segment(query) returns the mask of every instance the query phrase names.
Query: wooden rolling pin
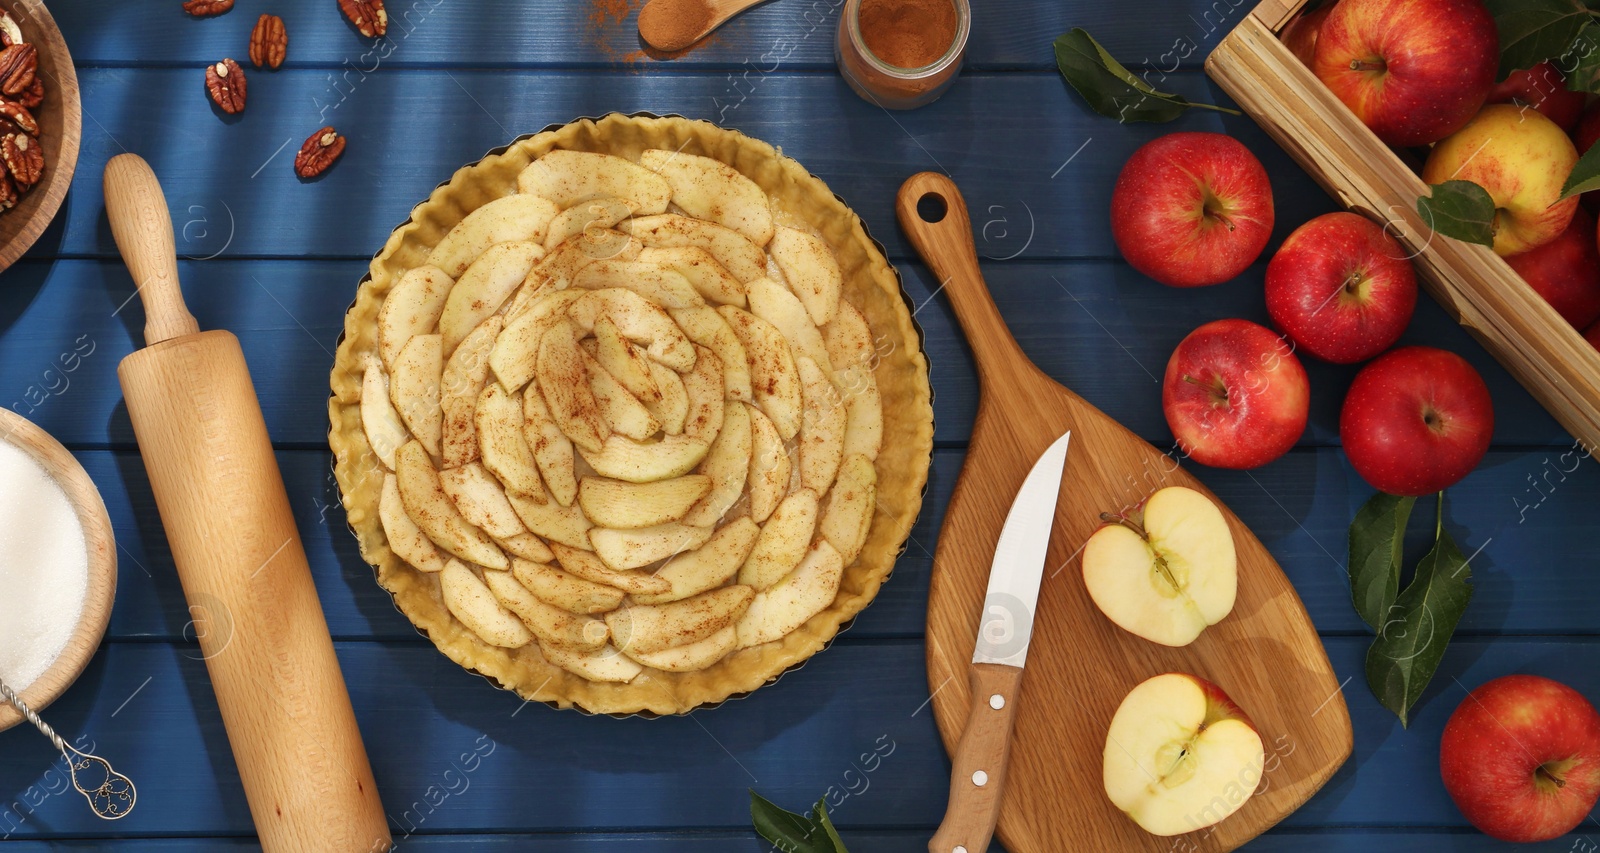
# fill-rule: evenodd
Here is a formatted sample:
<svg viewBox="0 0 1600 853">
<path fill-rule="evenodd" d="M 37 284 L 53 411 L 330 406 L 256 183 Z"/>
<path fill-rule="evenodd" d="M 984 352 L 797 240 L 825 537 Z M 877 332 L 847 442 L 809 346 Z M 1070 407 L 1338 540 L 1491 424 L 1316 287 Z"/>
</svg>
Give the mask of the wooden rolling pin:
<svg viewBox="0 0 1600 853">
<path fill-rule="evenodd" d="M 370 766 L 238 338 L 224 330 L 202 332 L 184 304 L 179 286 L 171 220 L 161 188 L 145 160 L 127 153 L 110 160 L 103 176 L 106 207 L 115 241 L 133 277 L 146 311 L 146 347 L 122 360 L 118 372 L 129 412 L 260 840 L 265 853 L 372 853 L 389 849 L 391 839 Z"/>
</svg>

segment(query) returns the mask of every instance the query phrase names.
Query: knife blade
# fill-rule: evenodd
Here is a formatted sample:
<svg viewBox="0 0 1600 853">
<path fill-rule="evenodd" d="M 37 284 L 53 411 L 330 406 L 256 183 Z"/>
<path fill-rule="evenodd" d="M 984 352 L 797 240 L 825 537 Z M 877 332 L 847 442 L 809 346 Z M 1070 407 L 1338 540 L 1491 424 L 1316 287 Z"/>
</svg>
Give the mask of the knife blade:
<svg viewBox="0 0 1600 853">
<path fill-rule="evenodd" d="M 1035 623 L 1034 617 L 1071 433 L 1070 429 L 1053 442 L 1034 463 L 1013 501 L 996 547 L 969 675 L 973 705 L 954 756 L 949 802 L 942 824 L 929 843 L 930 853 L 983 853 L 987 850 L 998 818 L 1021 679 Z"/>
</svg>

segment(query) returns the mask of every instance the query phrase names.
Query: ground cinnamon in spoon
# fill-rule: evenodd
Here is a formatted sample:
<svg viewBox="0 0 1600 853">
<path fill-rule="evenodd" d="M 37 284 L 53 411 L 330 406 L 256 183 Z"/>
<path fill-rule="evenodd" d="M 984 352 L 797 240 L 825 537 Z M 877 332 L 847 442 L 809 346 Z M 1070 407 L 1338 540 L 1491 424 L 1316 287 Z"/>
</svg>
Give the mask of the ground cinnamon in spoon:
<svg viewBox="0 0 1600 853">
<path fill-rule="evenodd" d="M 920 68 L 933 63 L 945 54 L 955 40 L 957 29 L 957 15 L 954 3 L 949 0 L 861 0 L 858 17 L 861 36 L 870 52 L 886 63 L 902 68 Z"/>
<path fill-rule="evenodd" d="M 707 29 L 713 21 L 713 12 L 704 0 L 651 0 L 641 11 L 638 22 L 640 35 L 646 43 L 659 50 L 675 51 L 690 47 Z"/>
</svg>

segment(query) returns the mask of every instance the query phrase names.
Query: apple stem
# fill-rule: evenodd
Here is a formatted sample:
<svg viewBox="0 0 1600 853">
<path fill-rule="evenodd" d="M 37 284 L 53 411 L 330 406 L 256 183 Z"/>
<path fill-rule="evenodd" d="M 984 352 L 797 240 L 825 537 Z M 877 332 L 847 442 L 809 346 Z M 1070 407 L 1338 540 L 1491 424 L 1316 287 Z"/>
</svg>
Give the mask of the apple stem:
<svg viewBox="0 0 1600 853">
<path fill-rule="evenodd" d="M 1376 60 L 1363 60 L 1359 59 L 1351 61 L 1350 66 L 1351 70 L 1358 71 L 1376 71 L 1381 72 L 1387 69 L 1386 62 L 1380 59 Z"/>
<path fill-rule="evenodd" d="M 1550 783 L 1552 783 L 1558 788 L 1564 787 L 1564 779 L 1556 775 L 1548 769 L 1546 765 L 1541 765 L 1535 770 L 1535 775 Z"/>
<path fill-rule="evenodd" d="M 1102 522 L 1120 524 L 1129 528 L 1135 532 L 1142 538 L 1148 539 L 1148 536 L 1140 523 L 1127 515 L 1123 515 L 1104 512 L 1099 516 Z"/>
</svg>

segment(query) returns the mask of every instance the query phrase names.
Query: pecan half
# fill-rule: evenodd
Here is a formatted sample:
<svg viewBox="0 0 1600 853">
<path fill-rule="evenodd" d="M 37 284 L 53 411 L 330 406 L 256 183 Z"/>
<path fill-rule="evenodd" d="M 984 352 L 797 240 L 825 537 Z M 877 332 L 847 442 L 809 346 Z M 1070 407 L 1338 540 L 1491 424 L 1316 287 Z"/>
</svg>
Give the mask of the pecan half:
<svg viewBox="0 0 1600 853">
<path fill-rule="evenodd" d="M 4 169 L 0 169 L 0 210 L 8 210 L 14 207 L 19 199 L 19 193 L 9 175 L 5 173 Z"/>
<path fill-rule="evenodd" d="M 184 11 L 195 17 L 208 17 L 222 14 L 233 8 L 235 0 L 187 0 L 183 4 Z"/>
<path fill-rule="evenodd" d="M 249 58 L 255 67 L 277 69 L 281 66 L 285 58 L 288 41 L 284 22 L 280 17 L 264 13 L 259 18 L 251 34 L 249 49 Z"/>
<path fill-rule="evenodd" d="M 212 100 L 226 113 L 237 114 L 245 108 L 247 89 L 247 84 L 243 70 L 234 59 L 228 58 L 207 67 L 206 74 L 206 88 Z"/>
<path fill-rule="evenodd" d="M 43 151 L 37 139 L 23 133 L 13 133 L 5 137 L 0 143 L 0 156 L 20 191 L 25 191 L 33 186 L 40 178 L 44 170 L 44 162 Z"/>
<path fill-rule="evenodd" d="M 382 0 L 338 0 L 339 8 L 363 36 L 373 38 L 385 35 L 387 27 L 387 14 Z"/>
<path fill-rule="evenodd" d="M 21 104 L 4 98 L 0 98 L 0 129 L 10 130 L 4 126 L 8 123 L 17 129 L 33 136 L 39 136 L 39 128 L 35 119 L 29 110 Z"/>
<path fill-rule="evenodd" d="M 317 131 L 306 139 L 295 158 L 294 169 L 297 175 L 304 179 L 315 178 L 327 170 L 342 154 L 346 145 L 346 138 L 338 134 L 333 127 L 329 126 Z"/>
<path fill-rule="evenodd" d="M 37 66 L 37 55 L 34 45 L 24 43 L 9 46 L 0 51 L 0 91 L 9 96 L 16 96 L 27 90 L 34 83 Z"/>
<path fill-rule="evenodd" d="M 11 16 L 3 11 L 0 11 L 0 48 L 7 47 L 16 44 L 25 43 L 19 26 Z"/>
<path fill-rule="evenodd" d="M 44 101 L 45 89 L 42 78 L 36 76 L 33 83 L 28 89 L 17 96 L 18 102 L 29 109 L 35 109 Z"/>
</svg>

